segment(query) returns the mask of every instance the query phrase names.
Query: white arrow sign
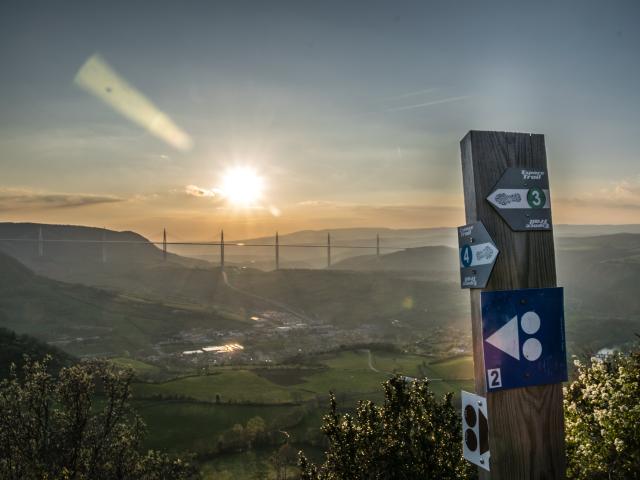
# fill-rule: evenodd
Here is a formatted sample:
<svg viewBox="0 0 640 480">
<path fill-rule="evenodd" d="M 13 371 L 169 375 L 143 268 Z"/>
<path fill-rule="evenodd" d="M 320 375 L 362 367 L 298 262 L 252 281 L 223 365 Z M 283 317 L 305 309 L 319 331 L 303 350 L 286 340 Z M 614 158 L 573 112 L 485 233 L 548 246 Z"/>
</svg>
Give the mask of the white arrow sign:
<svg viewBox="0 0 640 480">
<path fill-rule="evenodd" d="M 460 249 L 461 253 L 461 267 L 465 268 L 483 265 L 492 264 L 499 252 L 497 248 L 491 243 L 484 243 L 476 245 L 470 245 L 470 252 L 466 252 L 462 249 Z M 465 258 L 465 255 L 469 255 L 471 258 Z"/>
<path fill-rule="evenodd" d="M 498 209 L 517 209 L 550 208 L 550 204 L 549 200 L 550 196 L 548 189 L 540 189 L 536 190 L 524 189 L 497 189 L 490 194 L 486 199 Z"/>
<path fill-rule="evenodd" d="M 543 231 L 552 229 L 550 194 L 547 171 L 535 171 L 522 168 L 511 167 L 506 169 L 486 199 L 509 226 L 513 231 Z"/>
<path fill-rule="evenodd" d="M 497 258 L 499 251 L 482 222 L 477 222 L 459 227 L 458 228 L 458 234 L 461 288 L 485 288 L 487 284 L 492 270 Z"/>
<path fill-rule="evenodd" d="M 517 360 L 520 360 L 519 336 L 518 327 L 518 320 L 516 315 L 508 322 L 498 330 L 485 340 L 486 342 L 503 351 Z"/>
</svg>

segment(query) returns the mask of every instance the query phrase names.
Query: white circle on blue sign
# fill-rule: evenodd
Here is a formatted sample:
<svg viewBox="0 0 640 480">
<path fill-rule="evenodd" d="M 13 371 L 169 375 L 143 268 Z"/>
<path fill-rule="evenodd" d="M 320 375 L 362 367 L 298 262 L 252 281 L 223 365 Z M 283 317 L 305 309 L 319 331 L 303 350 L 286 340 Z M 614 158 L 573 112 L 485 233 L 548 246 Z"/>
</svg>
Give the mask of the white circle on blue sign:
<svg viewBox="0 0 640 480">
<path fill-rule="evenodd" d="M 521 324 L 522 330 L 526 333 L 530 335 L 535 334 L 540 328 L 540 322 L 541 324 L 540 318 L 537 313 L 533 312 L 534 311 L 529 311 L 524 314 L 521 319 Z"/>
<path fill-rule="evenodd" d="M 541 357 L 542 349 L 542 345 L 538 339 L 534 338 L 528 338 L 524 343 L 522 349 L 523 355 L 526 359 L 530 361 L 534 361 Z"/>
<path fill-rule="evenodd" d="M 472 264 L 473 259 L 473 255 L 471 247 L 468 245 L 464 245 L 462 249 L 460 254 L 461 256 L 461 262 L 463 266 L 463 267 L 467 268 L 468 267 Z"/>
</svg>

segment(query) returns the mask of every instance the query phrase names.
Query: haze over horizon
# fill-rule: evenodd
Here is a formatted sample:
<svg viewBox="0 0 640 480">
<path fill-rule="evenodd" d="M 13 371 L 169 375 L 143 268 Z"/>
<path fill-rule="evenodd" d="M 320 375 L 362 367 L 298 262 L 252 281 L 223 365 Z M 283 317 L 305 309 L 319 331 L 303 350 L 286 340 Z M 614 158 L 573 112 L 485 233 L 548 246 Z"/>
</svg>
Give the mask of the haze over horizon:
<svg viewBox="0 0 640 480">
<path fill-rule="evenodd" d="M 210 239 L 223 227 L 230 238 L 247 238 L 306 229 L 357 227 L 408 228 L 454 226 L 464 223 L 459 141 L 470 129 L 545 133 L 555 224 L 640 224 L 640 167 L 635 142 L 640 132 L 637 47 L 640 43 L 637 1 L 542 3 L 515 6 L 512 2 L 352 2 L 235 2 L 231 4 L 156 2 L 153 10 L 141 3 L 113 2 L 97 5 L 73 1 L 62 4 L 13 2 L 0 5 L 0 158 L 3 166 L 0 187 L 1 220 L 90 225 L 137 232 L 156 239 L 164 227 L 185 239 Z"/>
</svg>

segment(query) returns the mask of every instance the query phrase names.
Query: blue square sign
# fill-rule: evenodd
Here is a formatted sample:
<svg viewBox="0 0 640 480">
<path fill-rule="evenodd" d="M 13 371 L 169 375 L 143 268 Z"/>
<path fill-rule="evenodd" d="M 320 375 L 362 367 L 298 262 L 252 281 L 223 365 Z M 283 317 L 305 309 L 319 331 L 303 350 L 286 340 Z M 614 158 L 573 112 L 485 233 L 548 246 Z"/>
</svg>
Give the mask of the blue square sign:
<svg viewBox="0 0 640 480">
<path fill-rule="evenodd" d="M 483 349 L 487 388 L 488 392 L 506 389 L 545 384 L 559 383 L 567 380 L 566 352 L 564 326 L 563 288 L 546 288 L 483 292 L 481 294 Z"/>
</svg>

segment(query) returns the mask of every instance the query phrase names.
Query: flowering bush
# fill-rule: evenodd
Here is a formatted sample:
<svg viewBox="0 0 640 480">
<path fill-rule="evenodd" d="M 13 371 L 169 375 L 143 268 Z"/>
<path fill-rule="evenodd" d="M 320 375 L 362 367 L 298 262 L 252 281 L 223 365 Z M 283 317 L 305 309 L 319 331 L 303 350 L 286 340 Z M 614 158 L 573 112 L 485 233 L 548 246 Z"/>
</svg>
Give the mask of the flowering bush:
<svg viewBox="0 0 640 480">
<path fill-rule="evenodd" d="M 142 442 L 145 429 L 142 421 L 129 405 L 133 372 L 120 370 L 104 362 L 85 362 L 61 369 L 56 378 L 47 370 L 48 358 L 41 362 L 26 360 L 20 375 L 13 367 L 10 378 L 0 381 L 0 478 L 4 480 L 41 479 L 108 480 L 185 480 L 193 477 L 194 469 L 189 463 L 177 457 L 154 451 L 142 452 Z"/>
<path fill-rule="evenodd" d="M 605 479 L 640 479 L 640 351 L 636 351 L 628 355 L 617 354 L 601 359 L 593 359 L 587 363 L 576 361 L 577 379 L 569 384 L 565 389 L 564 401 L 567 449 L 568 477 L 579 480 L 586 479 L 594 480 Z"/>
<path fill-rule="evenodd" d="M 462 434 L 458 412 L 452 401 L 452 394 L 448 394 L 441 401 L 437 400 L 425 381 L 407 382 L 404 378 L 397 376 L 384 383 L 385 400 L 381 406 L 369 401 L 361 401 L 353 414 L 338 414 L 335 397 L 331 395 L 330 410 L 323 420 L 322 431 L 327 437 L 329 446 L 323 464 L 315 465 L 301 454 L 301 480 L 384 480 L 388 479 L 409 480 L 415 479 L 434 480 L 459 480 L 474 477 L 474 468 L 462 458 Z"/>
</svg>

